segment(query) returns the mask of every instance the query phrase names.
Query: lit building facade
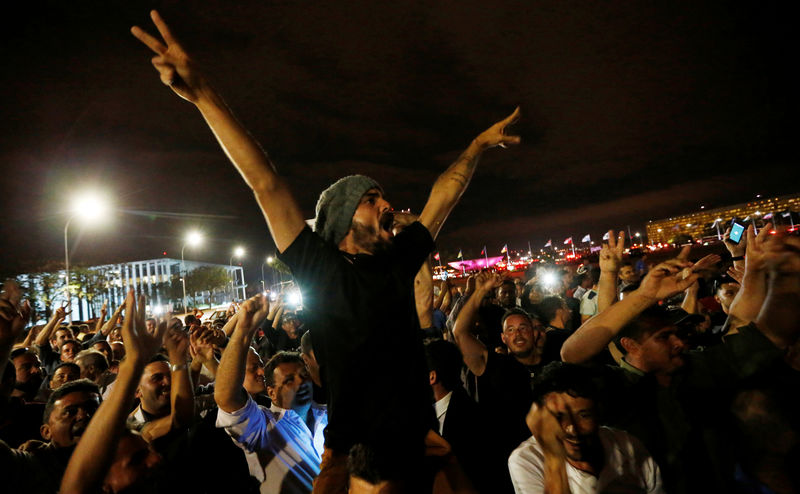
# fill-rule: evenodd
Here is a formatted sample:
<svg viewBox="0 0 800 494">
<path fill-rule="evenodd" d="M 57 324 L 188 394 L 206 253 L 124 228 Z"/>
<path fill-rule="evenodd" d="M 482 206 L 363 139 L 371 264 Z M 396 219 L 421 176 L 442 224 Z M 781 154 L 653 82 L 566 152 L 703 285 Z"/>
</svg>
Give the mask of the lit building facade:
<svg viewBox="0 0 800 494">
<path fill-rule="evenodd" d="M 83 268 L 84 272 L 88 272 L 94 275 L 91 302 L 85 297 L 80 297 L 73 288 L 71 293 L 73 312 L 72 319 L 88 319 L 95 316 L 103 302 L 107 298 L 112 309 L 122 304 L 129 289 L 133 289 L 138 293 L 146 295 L 148 299 L 148 312 L 156 315 L 167 312 L 180 310 L 182 304 L 181 267 L 181 259 L 160 258 L 123 263 L 102 265 Z M 193 261 L 184 261 L 185 274 L 203 266 L 223 268 L 230 278 L 230 282 L 227 287 L 211 293 L 197 293 L 214 305 L 228 303 L 233 299 L 242 300 L 246 299 L 243 267 Z M 16 278 L 29 286 L 35 291 L 44 291 L 43 277 L 49 273 L 22 274 Z M 56 307 L 66 303 L 66 294 L 63 287 L 52 295 L 52 306 Z M 73 286 L 80 284 L 74 271 L 70 276 Z M 193 293 L 187 292 L 187 298 L 192 299 Z M 58 276 L 63 280 L 63 270 Z"/>
<path fill-rule="evenodd" d="M 792 227 L 797 226 L 798 217 L 796 212 L 800 210 L 800 194 L 760 198 L 753 201 L 715 209 L 703 210 L 696 212 L 648 222 L 646 227 L 647 231 L 648 243 L 652 244 L 663 243 L 673 243 L 673 239 L 679 236 L 688 236 L 695 240 L 723 234 L 733 218 L 754 220 L 759 225 L 767 222 L 771 222 Z"/>
</svg>

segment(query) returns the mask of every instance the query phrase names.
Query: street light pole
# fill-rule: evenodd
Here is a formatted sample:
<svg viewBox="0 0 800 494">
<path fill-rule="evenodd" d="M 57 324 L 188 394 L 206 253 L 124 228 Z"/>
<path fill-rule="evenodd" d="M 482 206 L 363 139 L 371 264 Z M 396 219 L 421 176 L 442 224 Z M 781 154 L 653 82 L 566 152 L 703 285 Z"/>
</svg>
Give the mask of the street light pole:
<svg viewBox="0 0 800 494">
<path fill-rule="evenodd" d="M 64 232 L 65 265 L 65 294 L 67 299 L 68 309 L 71 304 L 70 279 L 69 253 L 68 234 L 68 229 L 70 224 L 74 217 L 74 215 L 70 215 L 65 225 Z M 71 311 L 69 315 L 68 314 L 70 324 L 72 322 Z"/>
<path fill-rule="evenodd" d="M 188 312 L 186 305 L 186 299 L 185 276 L 185 269 L 184 254 L 184 250 L 186 245 L 185 241 L 181 250 L 181 277 L 180 277 L 182 284 L 182 288 L 183 300 L 182 298 L 183 310 L 184 312 Z"/>
</svg>

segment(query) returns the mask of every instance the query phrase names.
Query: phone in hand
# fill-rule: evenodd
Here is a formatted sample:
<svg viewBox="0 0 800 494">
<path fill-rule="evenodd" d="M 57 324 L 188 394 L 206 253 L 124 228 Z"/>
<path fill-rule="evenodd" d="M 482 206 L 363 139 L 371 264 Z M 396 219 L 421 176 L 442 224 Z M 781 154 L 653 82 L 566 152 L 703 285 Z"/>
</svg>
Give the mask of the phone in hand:
<svg viewBox="0 0 800 494">
<path fill-rule="evenodd" d="M 732 242 L 736 244 L 740 243 L 743 234 L 745 230 L 745 226 L 739 223 L 734 220 L 731 225 L 731 229 L 730 231 L 729 238 Z"/>
</svg>

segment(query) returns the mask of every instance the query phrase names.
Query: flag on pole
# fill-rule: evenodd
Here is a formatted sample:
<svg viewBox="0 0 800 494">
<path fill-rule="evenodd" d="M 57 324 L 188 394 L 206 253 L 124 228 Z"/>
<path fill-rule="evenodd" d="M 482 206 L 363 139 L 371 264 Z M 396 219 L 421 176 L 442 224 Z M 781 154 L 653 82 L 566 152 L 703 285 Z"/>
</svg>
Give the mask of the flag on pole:
<svg viewBox="0 0 800 494">
<path fill-rule="evenodd" d="M 461 250 L 459 250 L 457 257 L 459 259 L 463 259 L 463 254 Z"/>
<path fill-rule="evenodd" d="M 771 219 L 773 217 L 773 213 L 772 212 L 765 214 L 763 217 L 763 219 L 768 220 L 766 219 Z"/>
<path fill-rule="evenodd" d="M 505 244 L 502 248 L 500 252 L 503 253 L 507 253 L 508 249 L 507 248 L 507 244 Z"/>
<path fill-rule="evenodd" d="M 582 239 L 582 242 L 586 243 L 591 242 L 590 234 L 586 234 Z"/>
<path fill-rule="evenodd" d="M 570 238 L 565 239 L 563 243 L 566 245 L 567 244 L 572 244 L 573 240 L 572 241 L 572 237 L 568 237 Z"/>
<path fill-rule="evenodd" d="M 552 247 L 552 239 L 549 239 L 547 243 L 543 246 L 546 247 Z"/>
<path fill-rule="evenodd" d="M 785 211 L 787 212 L 782 212 L 781 215 L 784 218 L 790 217 L 791 213 L 790 211 Z"/>
<path fill-rule="evenodd" d="M 484 246 L 480 254 L 481 255 L 486 255 L 486 246 Z"/>
<path fill-rule="evenodd" d="M 433 256 L 435 260 L 439 261 L 440 259 L 440 255 L 438 251 L 434 256 Z"/>
<path fill-rule="evenodd" d="M 608 232 L 604 233 L 604 234 L 602 238 L 604 240 L 609 240 L 609 233 Z"/>
</svg>

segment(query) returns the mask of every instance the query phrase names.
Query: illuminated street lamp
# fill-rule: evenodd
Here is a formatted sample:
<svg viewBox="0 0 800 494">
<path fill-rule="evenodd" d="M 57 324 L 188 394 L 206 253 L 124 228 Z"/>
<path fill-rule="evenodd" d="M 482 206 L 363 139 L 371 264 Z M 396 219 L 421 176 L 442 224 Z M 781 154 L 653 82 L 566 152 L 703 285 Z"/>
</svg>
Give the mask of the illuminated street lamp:
<svg viewBox="0 0 800 494">
<path fill-rule="evenodd" d="M 716 228 L 718 239 L 718 240 L 722 240 L 719 223 L 723 221 L 723 219 L 721 218 L 716 218 L 714 222 L 714 225 Z"/>
<path fill-rule="evenodd" d="M 241 258 L 245 254 L 245 250 L 242 246 L 238 246 L 234 248 L 232 256 L 230 258 L 229 265 L 231 268 L 231 272 L 232 278 L 231 282 L 232 292 L 232 297 L 235 298 L 235 280 L 236 276 L 234 271 L 232 269 L 232 262 L 234 257 Z"/>
<path fill-rule="evenodd" d="M 66 222 L 64 229 L 65 269 L 65 293 L 68 305 L 71 305 L 69 252 L 68 233 L 69 227 L 73 219 L 77 218 L 85 224 L 95 224 L 105 218 L 110 210 L 109 203 L 105 198 L 94 192 L 85 192 L 75 198 L 69 212 L 69 216 Z M 71 315 L 68 321 L 72 322 Z"/>
<path fill-rule="evenodd" d="M 185 279 L 186 272 L 185 271 L 184 250 L 187 245 L 195 247 L 201 244 L 203 240 L 203 237 L 201 233 L 197 231 L 191 231 L 186 236 L 181 251 L 181 278 L 183 294 L 183 308 L 186 313 L 187 312 Z"/>
</svg>

